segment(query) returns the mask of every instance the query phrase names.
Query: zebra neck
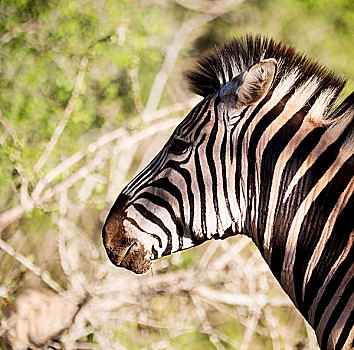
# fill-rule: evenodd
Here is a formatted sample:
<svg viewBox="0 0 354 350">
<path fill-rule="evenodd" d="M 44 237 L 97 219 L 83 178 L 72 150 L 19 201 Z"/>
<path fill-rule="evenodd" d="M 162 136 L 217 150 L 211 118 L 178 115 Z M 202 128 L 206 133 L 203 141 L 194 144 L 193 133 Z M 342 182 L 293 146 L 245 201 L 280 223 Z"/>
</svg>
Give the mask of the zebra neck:
<svg viewBox="0 0 354 350">
<path fill-rule="evenodd" d="M 351 143 L 347 141 L 352 131 L 352 123 L 343 123 L 334 131 L 322 126 L 314 125 L 310 118 L 313 104 L 312 100 L 290 114 L 287 105 L 291 99 L 290 93 L 269 107 L 270 97 L 248 112 L 235 128 L 235 186 L 236 200 L 240 210 L 241 231 L 252 238 L 277 279 L 303 315 L 314 328 L 326 333 L 328 329 L 322 328 L 331 312 L 325 301 L 338 294 L 339 301 L 341 293 L 345 293 L 345 281 L 351 278 L 353 271 L 352 261 L 354 236 L 351 215 L 354 205 L 353 189 L 354 181 L 352 177 L 354 160 Z M 349 301 L 347 297 L 338 303 L 339 311 L 348 312 L 346 306 Z M 347 266 L 341 270 L 338 266 Z M 334 285 L 343 287 L 333 288 Z"/>
</svg>

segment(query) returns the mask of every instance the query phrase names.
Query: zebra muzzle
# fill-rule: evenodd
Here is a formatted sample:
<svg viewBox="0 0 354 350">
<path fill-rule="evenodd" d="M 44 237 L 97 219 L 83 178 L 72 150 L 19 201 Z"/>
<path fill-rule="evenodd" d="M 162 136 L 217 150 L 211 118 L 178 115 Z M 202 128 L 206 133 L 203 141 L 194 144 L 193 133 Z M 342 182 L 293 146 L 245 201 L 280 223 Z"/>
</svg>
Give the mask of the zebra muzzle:
<svg viewBox="0 0 354 350">
<path fill-rule="evenodd" d="M 106 247 L 107 254 L 111 262 L 118 267 L 122 267 L 127 269 L 137 274 L 141 274 L 147 272 L 151 266 L 152 262 L 147 256 L 145 249 L 138 243 L 134 242 L 123 248 L 121 247 Z"/>
</svg>

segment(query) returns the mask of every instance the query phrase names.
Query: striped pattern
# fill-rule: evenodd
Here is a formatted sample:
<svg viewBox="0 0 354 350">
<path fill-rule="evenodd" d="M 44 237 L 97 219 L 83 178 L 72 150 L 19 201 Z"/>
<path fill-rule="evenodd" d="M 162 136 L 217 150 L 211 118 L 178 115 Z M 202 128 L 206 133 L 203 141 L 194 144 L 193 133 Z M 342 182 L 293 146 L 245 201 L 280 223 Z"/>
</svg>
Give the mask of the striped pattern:
<svg viewBox="0 0 354 350">
<path fill-rule="evenodd" d="M 218 239 L 241 233 L 251 236 L 273 273 L 299 310 L 314 328 L 322 349 L 352 349 L 354 339 L 354 288 L 353 241 L 354 185 L 354 151 L 353 93 L 332 113 L 333 105 L 344 84 L 341 80 L 288 47 L 260 37 L 248 37 L 220 47 L 214 53 L 200 61 L 195 71 L 188 74 L 193 90 L 205 97 L 178 126 L 165 146 L 152 162 L 126 186 L 121 195 L 126 199 L 121 217 L 124 234 L 143 246 L 147 258 L 154 259 L 199 244 L 211 238 Z M 251 71 L 253 66 L 267 58 L 274 58 L 277 62 L 277 71 L 268 90 L 256 101 L 242 105 L 239 95 L 245 83 L 244 72 Z M 106 236 L 112 220 L 116 218 L 111 211 L 106 224 Z"/>
</svg>

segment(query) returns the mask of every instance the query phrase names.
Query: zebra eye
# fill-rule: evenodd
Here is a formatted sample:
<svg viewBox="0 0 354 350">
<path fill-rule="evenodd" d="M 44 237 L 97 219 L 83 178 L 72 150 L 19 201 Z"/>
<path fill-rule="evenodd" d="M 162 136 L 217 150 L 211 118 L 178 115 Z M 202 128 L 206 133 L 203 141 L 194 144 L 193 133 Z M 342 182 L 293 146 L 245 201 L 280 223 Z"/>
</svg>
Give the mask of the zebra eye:
<svg viewBox="0 0 354 350">
<path fill-rule="evenodd" d="M 171 144 L 170 147 L 169 151 L 173 154 L 177 155 L 181 155 L 182 154 L 186 151 L 190 144 L 189 143 L 179 139 L 174 139 Z"/>
</svg>

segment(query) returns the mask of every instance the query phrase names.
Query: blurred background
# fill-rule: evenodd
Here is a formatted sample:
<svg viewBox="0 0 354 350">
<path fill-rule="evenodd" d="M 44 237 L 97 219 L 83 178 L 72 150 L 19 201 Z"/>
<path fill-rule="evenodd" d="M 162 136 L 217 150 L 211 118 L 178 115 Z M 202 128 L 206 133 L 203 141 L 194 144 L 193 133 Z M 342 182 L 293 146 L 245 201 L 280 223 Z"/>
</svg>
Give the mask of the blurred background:
<svg viewBox="0 0 354 350">
<path fill-rule="evenodd" d="M 269 349 L 318 349 L 313 332 L 283 293 L 253 244 L 246 237 L 233 237 L 221 242 L 209 242 L 199 247 L 161 259 L 154 264 L 151 272 L 140 276 L 116 268 L 108 261 L 101 242 L 101 228 L 110 207 L 122 188 L 160 149 L 175 126 L 199 99 L 188 91 L 182 72 L 192 67 L 196 59 L 218 44 L 249 32 L 265 34 L 289 43 L 349 80 L 345 92 L 351 91 L 354 85 L 353 46 L 354 9 L 352 0 L 143 0 L 76 0 L 0 0 L 0 331 L 0 349 Z"/>
</svg>

